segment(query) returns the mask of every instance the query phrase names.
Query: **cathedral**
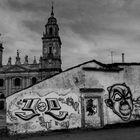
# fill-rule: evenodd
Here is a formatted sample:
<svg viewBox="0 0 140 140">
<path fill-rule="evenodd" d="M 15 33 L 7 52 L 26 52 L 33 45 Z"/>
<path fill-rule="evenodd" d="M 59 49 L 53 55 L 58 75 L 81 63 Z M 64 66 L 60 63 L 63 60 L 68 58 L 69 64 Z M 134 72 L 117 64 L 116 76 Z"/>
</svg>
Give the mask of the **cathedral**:
<svg viewBox="0 0 140 140">
<path fill-rule="evenodd" d="M 57 19 L 54 17 L 53 6 L 52 4 L 52 9 L 50 17 L 49 16 L 48 21 L 45 26 L 45 30 L 43 34 L 42 41 L 42 54 L 40 58 L 38 64 L 35 57 L 32 64 L 31 65 L 28 61 L 28 56 L 25 56 L 25 59 L 23 64 L 22 62 L 21 64 L 19 51 L 17 51 L 17 54 L 15 64 L 11 64 L 11 57 L 9 57 L 7 65 L 3 65 L 2 62 L 3 48 L 4 50 L 2 43 L 0 43 L 0 99 L 4 98 L 20 90 L 36 83 L 57 73 L 61 72 L 61 40 L 59 34 L 59 27 L 57 23 Z"/>
</svg>

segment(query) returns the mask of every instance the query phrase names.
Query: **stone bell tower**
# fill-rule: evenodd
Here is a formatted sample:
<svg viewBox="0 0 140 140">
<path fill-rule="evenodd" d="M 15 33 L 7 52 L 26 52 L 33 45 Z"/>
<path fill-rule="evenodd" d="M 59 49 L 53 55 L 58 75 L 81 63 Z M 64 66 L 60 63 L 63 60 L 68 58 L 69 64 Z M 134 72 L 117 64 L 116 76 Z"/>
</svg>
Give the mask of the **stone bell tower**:
<svg viewBox="0 0 140 140">
<path fill-rule="evenodd" d="M 54 16 L 53 8 L 53 4 L 52 3 L 52 8 L 51 15 L 48 19 L 48 21 L 46 25 L 45 26 L 45 32 L 43 34 L 42 41 L 43 45 L 42 52 L 42 68 L 47 70 L 47 71 L 49 70 L 54 71 L 52 70 L 60 72 L 61 70 L 61 43 L 62 45 L 61 40 L 59 34 L 59 28 L 57 23 L 57 19 Z"/>
<path fill-rule="evenodd" d="M 2 63 L 3 51 L 3 45 L 1 40 L 0 43 L 0 67 L 2 67 Z"/>
</svg>

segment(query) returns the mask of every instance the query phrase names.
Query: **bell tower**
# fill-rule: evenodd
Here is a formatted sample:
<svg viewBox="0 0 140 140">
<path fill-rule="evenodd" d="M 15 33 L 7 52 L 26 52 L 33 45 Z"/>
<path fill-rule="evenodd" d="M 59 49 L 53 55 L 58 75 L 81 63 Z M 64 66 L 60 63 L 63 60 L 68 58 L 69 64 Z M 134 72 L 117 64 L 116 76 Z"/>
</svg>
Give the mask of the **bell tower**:
<svg viewBox="0 0 140 140">
<path fill-rule="evenodd" d="M 0 41 L 0 67 L 2 67 L 2 63 L 3 51 L 4 48 L 3 47 L 2 41 Z M 0 35 L 1 37 L 1 33 Z"/>
<path fill-rule="evenodd" d="M 59 34 L 59 28 L 57 23 L 57 19 L 54 17 L 53 4 L 52 2 L 51 12 L 51 16 L 48 19 L 48 21 L 46 25 L 45 26 L 45 32 L 43 34 L 42 41 L 43 45 L 42 52 L 42 68 L 47 70 L 56 71 L 60 72 L 61 70 L 61 44 L 62 46 L 61 40 Z"/>
</svg>

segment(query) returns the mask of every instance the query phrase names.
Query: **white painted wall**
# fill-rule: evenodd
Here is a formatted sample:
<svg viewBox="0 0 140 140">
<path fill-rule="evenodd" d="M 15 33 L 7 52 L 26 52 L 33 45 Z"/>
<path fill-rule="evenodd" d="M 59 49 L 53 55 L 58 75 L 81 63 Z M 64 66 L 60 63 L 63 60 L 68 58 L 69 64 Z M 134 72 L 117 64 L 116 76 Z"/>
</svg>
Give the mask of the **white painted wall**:
<svg viewBox="0 0 140 140">
<path fill-rule="evenodd" d="M 102 116 L 100 116 L 103 120 L 103 125 L 119 123 L 126 123 L 133 120 L 139 120 L 140 118 L 140 66 L 126 66 L 123 71 L 117 72 L 93 71 L 86 71 L 82 70 L 82 67 L 87 66 L 100 68 L 102 66 L 92 63 L 86 64 L 62 73 L 55 76 L 47 80 L 41 82 L 27 89 L 21 91 L 11 96 L 6 99 L 7 107 L 7 125 L 11 132 L 12 133 L 37 132 L 35 131 L 47 131 L 59 129 L 69 129 L 73 128 L 82 127 L 82 123 L 83 119 L 85 119 L 83 114 L 85 113 L 87 118 L 95 117 L 95 113 L 91 113 L 93 116 L 89 115 L 90 114 L 86 110 L 82 110 L 82 106 L 86 103 L 81 100 L 88 96 L 95 97 L 100 97 L 101 102 L 95 100 L 97 108 L 100 109 L 98 102 L 101 103 L 102 111 Z M 91 89 L 98 88 L 104 89 L 103 93 L 90 93 L 90 92 L 82 94 L 80 91 L 81 88 Z M 38 114 L 29 119 L 22 119 L 26 116 L 32 114 Z M 27 111 L 27 108 L 34 108 L 34 111 L 30 110 Z M 52 109 L 47 108 L 49 103 Z M 60 117 L 64 118 L 61 120 L 59 120 Z M 31 100 L 34 100 L 31 105 Z M 94 123 L 93 126 L 97 126 Z M 28 104 L 26 103 L 28 99 Z M 97 115 L 99 119 L 99 114 Z M 23 118 L 20 116 L 24 116 Z"/>
</svg>

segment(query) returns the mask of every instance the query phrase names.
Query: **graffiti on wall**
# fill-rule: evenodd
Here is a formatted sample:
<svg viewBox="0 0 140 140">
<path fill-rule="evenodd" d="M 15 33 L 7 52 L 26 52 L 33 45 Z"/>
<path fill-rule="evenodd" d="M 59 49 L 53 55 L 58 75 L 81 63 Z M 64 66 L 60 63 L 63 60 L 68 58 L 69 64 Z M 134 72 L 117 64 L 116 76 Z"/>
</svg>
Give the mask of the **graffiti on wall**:
<svg viewBox="0 0 140 140">
<path fill-rule="evenodd" d="M 78 102 L 74 102 L 73 98 L 72 97 L 68 97 L 67 99 L 66 97 L 66 101 L 64 98 L 59 98 L 59 101 L 64 104 L 67 104 L 68 106 L 72 106 L 75 111 L 78 111 L 79 105 L 79 103 Z"/>
<path fill-rule="evenodd" d="M 44 94 L 44 96 L 38 96 L 39 94 L 32 93 L 30 96 L 24 96 L 24 94 L 18 96 L 12 99 L 8 106 L 7 113 L 8 123 L 14 125 L 9 125 L 11 130 L 20 132 L 24 132 L 26 131 L 22 126 L 28 122 L 32 121 L 35 130 L 30 129 L 33 127 L 27 127 L 28 130 L 29 131 L 47 130 L 64 129 L 79 127 L 80 127 L 81 123 L 80 114 L 80 100 L 78 96 L 73 93 L 63 94 L 65 95 L 60 95 L 56 92 L 51 92 L 48 94 Z M 18 128 L 19 130 L 15 129 Z"/>
<path fill-rule="evenodd" d="M 58 120 L 64 120 L 68 114 L 68 112 L 64 111 L 59 111 L 59 115 L 57 115 L 51 112 L 51 111 L 56 110 L 60 110 L 61 108 L 57 99 L 55 98 L 48 98 L 44 99 L 46 100 L 46 104 L 45 102 L 41 102 L 39 98 L 37 98 L 29 99 L 31 98 L 27 99 L 29 98 L 25 99 L 24 98 L 23 103 L 25 103 L 22 109 L 24 111 L 22 112 L 15 112 L 15 115 L 24 120 L 27 121 L 33 118 L 33 117 L 40 116 L 40 113 L 37 111 L 44 112 L 46 114 L 47 114 Z M 30 114 L 26 114 L 26 112 L 30 112 L 28 111 L 32 112 Z"/>
<path fill-rule="evenodd" d="M 140 119 L 140 96 L 139 96 L 135 98 L 133 98 L 132 93 L 129 87 L 124 83 L 122 84 L 115 84 L 110 87 L 107 88 L 109 95 L 108 93 L 108 97 L 105 101 L 106 105 L 111 109 L 112 109 L 112 111 L 124 121 L 129 121 L 131 119 L 135 119 L 133 120 Z"/>
<path fill-rule="evenodd" d="M 55 121 L 55 125 L 58 126 L 68 129 L 69 127 L 69 121 L 60 122 L 56 121 Z"/>
<path fill-rule="evenodd" d="M 133 99 L 133 103 L 134 107 L 133 114 L 132 115 L 134 119 L 140 119 L 140 96 L 135 99 Z"/>
<path fill-rule="evenodd" d="M 97 112 L 97 105 L 94 104 L 94 99 L 90 98 L 92 99 L 88 99 L 86 102 L 86 111 L 88 112 L 88 116 L 91 116 L 96 114 Z"/>
<path fill-rule="evenodd" d="M 51 127 L 51 125 L 52 123 L 51 124 L 52 121 L 53 120 L 47 121 L 44 120 L 46 119 L 42 116 L 41 116 L 38 118 L 40 122 L 39 122 L 41 126 L 47 129 L 48 131 Z"/>
<path fill-rule="evenodd" d="M 85 127 L 90 127 L 88 128 L 93 127 L 100 127 L 101 125 L 101 120 L 100 111 L 98 111 L 102 108 L 99 107 L 99 98 L 93 97 L 87 97 L 89 98 L 85 98 L 84 102 L 85 110 L 84 108 L 85 112 L 84 114 L 85 116 Z"/>
<path fill-rule="evenodd" d="M 106 105 L 117 115 L 124 121 L 126 121 L 130 120 L 132 114 L 133 108 L 133 103 L 132 94 L 130 88 L 124 83 L 122 84 L 115 84 L 110 87 L 107 88 L 109 94 L 108 99 L 105 100 Z"/>
<path fill-rule="evenodd" d="M 37 98 L 29 99 L 31 98 L 27 99 L 29 98 L 25 99 L 24 98 L 23 103 L 25 103 L 22 109 L 24 111 L 22 112 L 15 112 L 15 115 L 22 119 L 26 121 L 32 119 L 33 117 L 40 116 L 40 113 L 38 112 L 44 112 L 46 114 L 51 116 L 57 120 L 64 120 L 68 114 L 68 112 L 64 111 L 59 111 L 59 115 L 57 115 L 51 112 L 51 111 L 56 110 L 60 110 L 61 108 L 59 103 L 57 99 L 55 98 L 48 98 L 44 99 L 46 100 L 46 104 L 45 102 L 41 102 L 39 98 Z M 26 114 L 26 112 L 30 112 L 28 111 L 32 112 L 30 114 Z"/>
</svg>

